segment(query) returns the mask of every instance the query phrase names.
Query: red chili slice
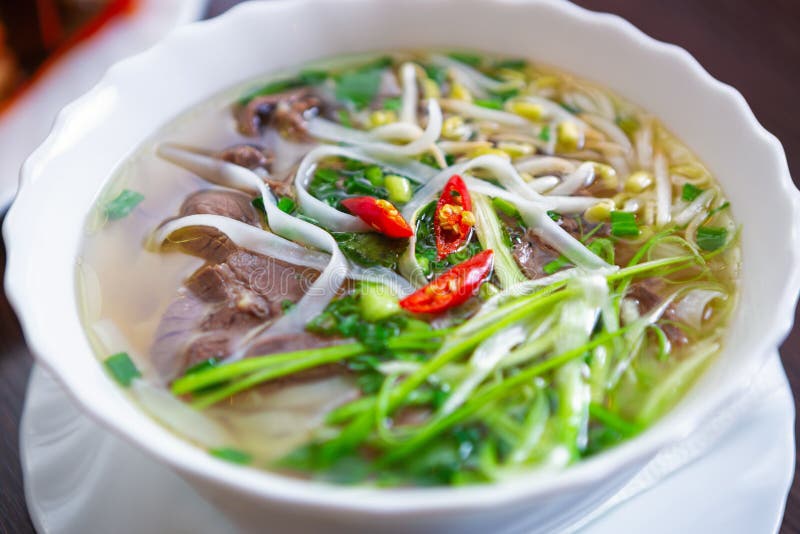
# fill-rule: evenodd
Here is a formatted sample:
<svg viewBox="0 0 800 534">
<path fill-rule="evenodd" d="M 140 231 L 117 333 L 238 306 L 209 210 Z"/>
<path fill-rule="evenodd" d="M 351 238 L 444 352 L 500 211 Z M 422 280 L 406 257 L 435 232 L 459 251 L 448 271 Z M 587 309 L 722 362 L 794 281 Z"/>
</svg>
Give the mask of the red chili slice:
<svg viewBox="0 0 800 534">
<path fill-rule="evenodd" d="M 407 238 L 413 236 L 413 231 L 394 205 L 385 200 L 367 196 L 343 199 L 340 203 L 353 214 L 361 219 L 377 231 L 389 237 L 396 238 Z"/>
<path fill-rule="evenodd" d="M 435 279 L 425 286 L 400 301 L 399 305 L 405 309 L 414 313 L 436 313 L 441 312 L 464 303 L 476 292 L 482 283 L 490 275 L 493 265 L 493 250 L 484 250 L 471 258 L 455 266 Z"/>
<path fill-rule="evenodd" d="M 461 177 L 454 174 L 447 182 L 437 203 L 434 220 L 434 230 L 436 241 L 438 258 L 441 259 L 454 252 L 458 251 L 470 237 L 471 230 L 475 223 L 475 219 L 472 209 L 472 202 L 468 191 Z"/>
</svg>

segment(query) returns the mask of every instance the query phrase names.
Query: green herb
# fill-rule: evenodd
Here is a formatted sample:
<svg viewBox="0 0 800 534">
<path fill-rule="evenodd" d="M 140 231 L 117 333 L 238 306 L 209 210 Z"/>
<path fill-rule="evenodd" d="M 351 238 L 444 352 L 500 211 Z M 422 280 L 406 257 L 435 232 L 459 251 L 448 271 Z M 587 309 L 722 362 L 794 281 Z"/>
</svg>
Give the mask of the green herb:
<svg viewBox="0 0 800 534">
<path fill-rule="evenodd" d="M 499 110 L 503 110 L 503 103 L 497 100 L 483 99 L 476 99 L 473 103 L 478 106 L 490 109 Z"/>
<path fill-rule="evenodd" d="M 718 213 L 727 209 L 730 207 L 730 203 L 727 201 L 722 204 L 709 212 L 706 220 L 708 220 Z"/>
<path fill-rule="evenodd" d="M 553 221 L 558 222 L 562 217 L 560 213 L 550 210 L 549 209 L 546 213 Z"/>
<path fill-rule="evenodd" d="M 429 78 L 435 82 L 439 85 L 441 85 L 446 81 L 447 77 L 447 73 L 446 69 L 441 68 L 437 66 L 428 64 L 423 66 L 427 76 Z"/>
<path fill-rule="evenodd" d="M 504 199 L 499 197 L 492 198 L 492 204 L 496 211 L 502 212 L 504 214 L 510 217 L 519 217 L 519 212 L 516 206 L 512 203 Z"/>
<path fill-rule="evenodd" d="M 393 239 L 373 232 L 365 233 L 346 233 L 334 232 L 333 235 L 344 255 L 353 262 L 365 267 L 376 266 L 381 266 L 393 269 L 397 268 L 400 257 L 409 244 L 406 239 Z"/>
<path fill-rule="evenodd" d="M 688 201 L 692 201 L 696 199 L 703 191 L 703 190 L 690 183 L 684 183 L 682 190 L 682 199 Z"/>
<path fill-rule="evenodd" d="M 300 82 L 304 85 L 318 85 L 324 82 L 328 77 L 328 73 L 324 71 L 318 70 L 304 70 L 300 72 L 299 77 Z"/>
<path fill-rule="evenodd" d="M 290 311 L 295 308 L 296 304 L 296 303 L 288 299 L 283 299 L 280 304 L 282 312 L 286 313 Z"/>
<path fill-rule="evenodd" d="M 369 105 L 378 93 L 383 72 L 387 66 L 391 65 L 391 58 L 381 58 L 356 70 L 343 73 L 338 77 L 335 90 L 335 96 L 337 100 L 352 103 L 356 109 L 361 109 Z"/>
<path fill-rule="evenodd" d="M 400 98 L 392 97 L 394 98 L 386 98 L 383 103 L 383 109 L 391 111 L 400 111 L 402 106 L 402 102 Z"/>
<path fill-rule="evenodd" d="M 550 125 L 544 125 L 541 130 L 538 136 L 539 139 L 545 142 L 549 142 L 551 138 L 551 130 Z"/>
<path fill-rule="evenodd" d="M 504 102 L 510 98 L 517 96 L 520 92 L 519 88 L 513 87 L 502 87 L 500 88 L 491 90 L 492 94 L 499 98 L 500 100 Z"/>
<path fill-rule="evenodd" d="M 131 384 L 133 380 L 142 375 L 126 352 L 121 352 L 108 357 L 104 362 L 104 364 L 115 380 L 122 386 L 127 387 Z"/>
<path fill-rule="evenodd" d="M 240 100 L 240 104 L 245 105 L 250 101 L 258 97 L 281 93 L 291 89 L 294 89 L 304 85 L 303 80 L 296 78 L 290 78 L 270 82 L 263 86 L 255 89 L 244 95 Z"/>
<path fill-rule="evenodd" d="M 725 245 L 728 233 L 727 228 L 702 226 L 697 229 L 696 240 L 698 245 L 702 250 L 709 251 L 713 251 L 718 249 Z"/>
<path fill-rule="evenodd" d="M 636 222 L 635 216 L 632 212 L 618 211 L 612 211 L 610 215 L 611 223 L 611 234 L 617 237 L 638 236 L 640 232 L 639 228 Z"/>
<path fill-rule="evenodd" d="M 524 59 L 503 59 L 505 60 L 500 60 L 494 63 L 494 68 L 497 69 L 524 70 L 527 66 L 527 61 Z"/>
<path fill-rule="evenodd" d="M 210 454 L 215 457 L 235 464 L 246 465 L 252 462 L 252 455 L 238 449 L 225 447 L 208 450 Z"/>
<path fill-rule="evenodd" d="M 344 126 L 351 128 L 353 127 L 353 124 L 349 114 L 348 110 L 343 108 L 338 110 L 337 116 L 340 123 Z"/>
<path fill-rule="evenodd" d="M 295 201 L 290 197 L 280 197 L 277 202 L 277 207 L 282 211 L 288 214 L 293 213 L 296 207 Z M 263 206 L 263 199 L 262 204 Z"/>
<path fill-rule="evenodd" d="M 542 268 L 543 274 L 551 275 L 565 267 L 570 265 L 570 261 L 564 256 L 560 256 L 560 257 L 546 264 Z"/>
<path fill-rule="evenodd" d="M 212 357 L 196 364 L 188 368 L 184 373 L 184 375 L 189 375 L 201 372 L 219 365 L 219 361 L 216 357 Z"/>
<path fill-rule="evenodd" d="M 481 65 L 482 61 L 482 57 L 476 54 L 467 52 L 452 52 L 448 54 L 450 58 L 473 67 L 477 67 Z"/>
<path fill-rule="evenodd" d="M 140 193 L 132 190 L 124 189 L 120 194 L 107 204 L 105 208 L 106 217 L 111 220 L 115 220 L 123 218 L 130 214 L 139 203 L 144 200 L 144 196 Z"/>
<path fill-rule="evenodd" d="M 370 350 L 380 353 L 386 350 L 388 340 L 399 335 L 406 325 L 407 319 L 404 315 L 397 315 L 376 321 L 368 321 L 362 316 L 359 300 L 361 295 L 356 291 L 331 302 L 322 313 L 310 321 L 305 328 L 310 332 L 328 336 L 336 335 L 351 338 L 355 338 Z"/>
<path fill-rule="evenodd" d="M 373 165 L 366 168 L 364 172 L 365 178 L 374 186 L 379 187 L 384 185 L 384 174 L 380 167 Z"/>
</svg>

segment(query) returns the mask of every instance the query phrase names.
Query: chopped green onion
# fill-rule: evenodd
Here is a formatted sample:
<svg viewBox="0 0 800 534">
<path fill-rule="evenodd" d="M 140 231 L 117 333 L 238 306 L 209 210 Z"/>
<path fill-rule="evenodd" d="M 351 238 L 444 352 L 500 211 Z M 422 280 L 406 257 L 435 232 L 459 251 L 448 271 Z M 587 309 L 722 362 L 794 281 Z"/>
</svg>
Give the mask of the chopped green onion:
<svg viewBox="0 0 800 534">
<path fill-rule="evenodd" d="M 305 85 L 318 85 L 324 82 L 328 77 L 328 73 L 324 71 L 318 70 L 302 70 L 299 75 L 299 80 Z"/>
<path fill-rule="evenodd" d="M 727 209 L 730 207 L 730 202 L 726 201 L 718 207 L 714 209 L 709 212 L 706 220 L 710 219 L 712 217 L 718 213 Z"/>
<path fill-rule="evenodd" d="M 400 98 L 386 98 L 383 103 L 383 109 L 391 111 L 400 111 L 402 104 Z"/>
<path fill-rule="evenodd" d="M 336 170 L 328 168 L 322 168 L 315 171 L 314 179 L 318 179 L 328 183 L 335 183 L 339 178 L 339 174 Z"/>
<path fill-rule="evenodd" d="M 251 455 L 238 449 L 226 447 L 218 448 L 209 450 L 210 454 L 215 457 L 232 463 L 243 465 L 251 463 L 252 459 Z"/>
<path fill-rule="evenodd" d="M 294 89 L 304 84 L 300 79 L 290 78 L 292 79 L 284 79 L 271 82 L 261 87 L 255 89 L 244 95 L 240 100 L 240 104 L 245 105 L 250 101 L 257 97 L 281 93 L 290 89 Z"/>
<path fill-rule="evenodd" d="M 473 103 L 478 106 L 490 109 L 499 110 L 503 110 L 503 104 L 497 100 L 485 99 L 476 99 Z"/>
<path fill-rule="evenodd" d="M 482 58 L 476 54 L 465 52 L 452 52 L 448 54 L 450 58 L 466 64 L 470 66 L 475 67 L 479 66 L 482 62 Z"/>
<path fill-rule="evenodd" d="M 499 211 L 506 215 L 510 217 L 515 217 L 519 215 L 519 212 L 516 206 L 511 202 L 499 197 L 492 198 L 492 204 L 496 211 Z"/>
<path fill-rule="evenodd" d="M 559 213 L 552 210 L 548 210 L 546 213 L 552 220 L 557 222 L 563 217 Z"/>
<path fill-rule="evenodd" d="M 196 364 L 188 368 L 184 373 L 184 375 L 188 375 L 205 371 L 206 370 L 215 367 L 219 364 L 219 359 L 212 357 Z"/>
<path fill-rule="evenodd" d="M 551 137 L 551 130 L 549 125 L 544 125 L 546 126 L 543 126 L 538 136 L 539 139 L 546 142 L 549 142 Z"/>
<path fill-rule="evenodd" d="M 337 100 L 352 103 L 357 109 L 361 109 L 369 105 L 377 94 L 379 90 L 383 69 L 386 67 L 380 66 L 365 69 L 361 69 L 356 71 L 344 73 L 338 79 L 335 90 L 335 96 Z"/>
<path fill-rule="evenodd" d="M 413 190 L 409 180 L 401 176 L 391 174 L 385 177 L 385 185 L 390 201 L 394 203 L 405 203 L 409 201 L 413 194 Z"/>
<path fill-rule="evenodd" d="M 522 70 L 527 66 L 527 61 L 523 59 L 506 59 L 494 63 L 494 68 L 499 69 Z"/>
<path fill-rule="evenodd" d="M 142 375 L 126 352 L 121 352 L 108 357 L 104 362 L 104 364 L 115 380 L 122 386 L 127 387 L 131 384 L 134 379 Z"/>
<path fill-rule="evenodd" d="M 144 200 L 144 196 L 140 193 L 132 190 L 124 189 L 119 195 L 106 205 L 105 212 L 108 219 L 115 220 L 123 218 L 131 213 L 136 206 L 142 201 Z"/>
<path fill-rule="evenodd" d="M 613 211 L 610 213 L 611 225 L 611 234 L 617 237 L 638 236 L 640 231 L 633 213 L 622 211 Z"/>
<path fill-rule="evenodd" d="M 380 167 L 373 165 L 365 169 L 365 176 L 370 183 L 374 186 L 378 187 L 384 185 L 384 174 Z"/>
<path fill-rule="evenodd" d="M 277 205 L 280 210 L 288 214 L 290 214 L 294 211 L 296 207 L 296 203 L 292 198 L 288 197 L 282 197 L 277 201 Z M 263 206 L 263 199 L 262 204 Z"/>
<path fill-rule="evenodd" d="M 696 239 L 698 246 L 705 251 L 713 251 L 718 249 L 725 245 L 728 232 L 726 228 L 718 227 L 710 227 L 702 226 L 698 228 Z"/>
<path fill-rule="evenodd" d="M 287 299 L 285 299 L 281 301 L 280 305 L 283 312 L 286 313 L 291 310 L 295 307 L 296 303 L 291 300 Z"/>
<path fill-rule="evenodd" d="M 350 118 L 349 112 L 345 109 L 340 109 L 337 114 L 339 122 L 344 126 L 351 128 L 354 126 Z"/>
<path fill-rule="evenodd" d="M 551 275 L 565 267 L 570 264 L 569 260 L 564 256 L 560 256 L 560 257 L 544 265 L 542 269 L 545 274 Z"/>
<path fill-rule="evenodd" d="M 697 187 L 690 183 L 684 183 L 682 191 L 682 199 L 688 201 L 692 201 L 696 199 L 703 191 L 703 190 Z"/>
</svg>

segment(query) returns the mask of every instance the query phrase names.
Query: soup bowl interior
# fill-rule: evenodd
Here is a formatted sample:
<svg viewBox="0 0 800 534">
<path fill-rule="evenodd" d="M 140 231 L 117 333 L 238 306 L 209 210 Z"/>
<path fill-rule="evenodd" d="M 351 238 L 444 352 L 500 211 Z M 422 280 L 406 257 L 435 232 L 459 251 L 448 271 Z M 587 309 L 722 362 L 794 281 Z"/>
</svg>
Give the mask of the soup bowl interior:
<svg viewBox="0 0 800 534">
<path fill-rule="evenodd" d="M 3 225 L 8 252 L 6 287 L 33 353 L 92 417 L 184 475 L 204 494 L 246 524 L 258 525 L 265 511 L 288 514 L 290 524 L 334 519 L 344 525 L 365 525 L 391 517 L 407 518 L 396 530 L 451 527 L 457 522 L 472 527 L 531 513 L 531 503 L 538 503 L 537 528 L 552 527 L 584 512 L 607 497 L 659 450 L 691 433 L 730 398 L 743 390 L 790 327 L 799 284 L 798 191 L 793 187 L 780 143 L 760 126 L 739 93 L 709 76 L 685 50 L 652 40 L 620 18 L 588 12 L 565 2 L 536 1 L 418 0 L 392 3 L 367 0 L 293 0 L 243 5 L 217 19 L 182 28 L 151 50 L 115 66 L 94 89 L 64 110 L 46 142 L 29 159 L 23 168 L 21 190 Z M 611 89 L 654 114 L 697 154 L 721 183 L 741 227 L 743 260 L 740 303 L 731 323 L 725 349 L 672 412 L 638 438 L 559 473 L 530 473 L 495 485 L 453 489 L 382 489 L 333 487 L 225 464 L 168 432 L 139 410 L 104 372 L 93 354 L 80 323 L 75 288 L 75 271 L 86 214 L 109 177 L 135 148 L 174 116 L 233 84 L 315 59 L 356 52 L 450 47 L 472 49 L 527 58 L 560 67 Z"/>
</svg>

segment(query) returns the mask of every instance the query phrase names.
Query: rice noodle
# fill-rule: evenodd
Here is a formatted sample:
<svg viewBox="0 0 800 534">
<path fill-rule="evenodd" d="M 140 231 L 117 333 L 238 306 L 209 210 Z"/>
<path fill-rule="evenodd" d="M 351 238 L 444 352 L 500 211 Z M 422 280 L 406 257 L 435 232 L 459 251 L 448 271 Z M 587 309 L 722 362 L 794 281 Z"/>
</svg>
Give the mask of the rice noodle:
<svg viewBox="0 0 800 534">
<path fill-rule="evenodd" d="M 541 177 L 533 178 L 528 184 L 533 190 L 540 194 L 549 192 L 553 188 L 558 185 L 561 181 L 558 177 L 552 176 L 543 176 Z"/>
<path fill-rule="evenodd" d="M 380 164 L 415 181 L 424 181 L 428 178 L 414 173 L 425 172 L 429 179 L 436 171 L 425 165 L 410 166 L 406 164 L 393 165 L 364 154 L 355 150 L 333 145 L 322 145 L 308 152 L 299 165 L 296 173 L 294 182 L 299 206 L 303 213 L 319 222 L 325 227 L 332 231 L 343 232 L 365 232 L 372 231 L 371 227 L 358 218 L 340 211 L 315 197 L 308 192 L 308 186 L 312 178 L 314 169 L 319 162 L 330 157 L 342 157 L 375 164 Z"/>
<path fill-rule="evenodd" d="M 331 234 L 317 226 L 287 214 L 278 208 L 275 199 L 264 182 L 250 170 L 225 161 L 189 151 L 162 145 L 159 149 L 159 154 L 174 163 L 192 171 L 209 182 L 230 187 L 250 185 L 247 189 L 254 188 L 260 192 L 266 212 L 270 228 L 278 235 L 330 254 L 332 259 L 294 308 L 265 329 L 263 335 L 270 335 L 302 332 L 309 321 L 324 310 L 346 278 L 348 269 L 348 263 Z M 237 360 L 245 354 L 248 347 L 258 342 L 263 336 L 248 336 L 227 360 Z"/>
<path fill-rule="evenodd" d="M 675 310 L 676 317 L 695 329 L 700 329 L 705 318 L 706 308 L 713 300 L 717 299 L 726 300 L 727 296 L 724 292 L 714 289 L 696 288 L 691 290 L 676 303 Z"/>
<path fill-rule="evenodd" d="M 276 235 L 273 233 L 221 215 L 199 214 L 173 219 L 159 227 L 152 238 L 157 246 L 168 240 L 169 236 L 179 230 L 192 227 L 210 227 L 222 232 L 236 245 L 247 250 L 292 264 L 323 271 L 331 259 L 331 254 L 310 249 Z M 378 282 L 391 287 L 397 293 L 404 296 L 413 292 L 413 287 L 404 279 L 389 269 L 382 267 L 374 267 L 366 268 L 350 263 L 346 275 L 352 279 Z"/>
</svg>

